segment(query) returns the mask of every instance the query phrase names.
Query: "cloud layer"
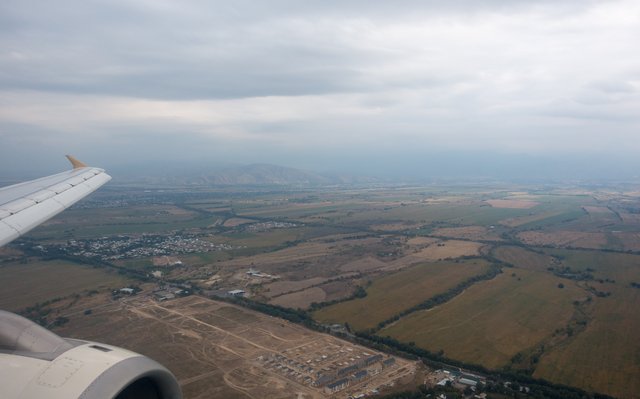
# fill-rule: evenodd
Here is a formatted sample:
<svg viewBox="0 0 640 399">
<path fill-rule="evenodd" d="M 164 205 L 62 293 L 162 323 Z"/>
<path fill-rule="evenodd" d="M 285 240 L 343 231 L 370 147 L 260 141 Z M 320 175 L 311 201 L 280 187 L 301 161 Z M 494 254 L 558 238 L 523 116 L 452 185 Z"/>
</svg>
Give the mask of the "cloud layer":
<svg viewBox="0 0 640 399">
<path fill-rule="evenodd" d="M 350 168 L 350 156 L 360 164 L 394 168 L 394 159 L 484 151 L 507 156 L 596 157 L 607 160 L 631 158 L 640 150 L 640 54 L 636 40 L 640 35 L 640 4 L 635 1 L 456 1 L 346 2 L 252 1 L 216 2 L 202 1 L 5 1 L 0 7 L 0 167 L 8 175 L 17 161 L 26 157 L 47 163 L 70 150 L 100 164 L 120 163 L 133 156 L 140 160 L 215 159 L 226 162 L 268 162 L 316 168 Z M 390 165 L 378 164 L 382 156 Z"/>
</svg>

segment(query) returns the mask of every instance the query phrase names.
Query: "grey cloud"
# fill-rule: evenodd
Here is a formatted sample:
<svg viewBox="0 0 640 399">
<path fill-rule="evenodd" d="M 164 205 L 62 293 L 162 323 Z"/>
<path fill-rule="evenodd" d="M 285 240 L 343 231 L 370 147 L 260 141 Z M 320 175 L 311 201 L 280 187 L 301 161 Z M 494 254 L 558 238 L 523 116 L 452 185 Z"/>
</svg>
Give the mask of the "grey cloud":
<svg viewBox="0 0 640 399">
<path fill-rule="evenodd" d="M 327 166 L 402 170 L 428 164 L 422 158 L 441 159 L 471 150 L 501 153 L 510 162 L 518 157 L 509 154 L 554 152 L 558 157 L 578 152 L 620 155 L 612 139 L 627 140 L 622 151 L 640 151 L 636 140 L 640 58 L 636 50 L 638 27 L 630 1 L 531 1 L 527 0 L 461 1 L 300 1 L 296 0 L 212 2 L 208 1 L 105 0 L 9 1 L 0 2 L 0 164 L 5 169 L 30 152 L 37 153 L 43 166 L 61 153 L 75 152 L 111 168 L 138 154 L 139 159 L 183 161 L 189 159 L 276 163 L 323 168 Z"/>
</svg>

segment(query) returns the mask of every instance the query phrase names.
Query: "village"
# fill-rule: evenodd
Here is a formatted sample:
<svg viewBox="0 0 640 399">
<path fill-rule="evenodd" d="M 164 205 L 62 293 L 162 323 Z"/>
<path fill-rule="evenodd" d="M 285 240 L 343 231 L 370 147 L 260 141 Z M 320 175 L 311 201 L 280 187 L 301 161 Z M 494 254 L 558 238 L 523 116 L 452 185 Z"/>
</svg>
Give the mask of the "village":
<svg viewBox="0 0 640 399">
<path fill-rule="evenodd" d="M 121 235 L 88 240 L 78 239 L 70 240 L 61 245 L 47 246 L 38 246 L 33 249 L 46 253 L 55 251 L 74 256 L 80 256 L 88 258 L 97 258 L 103 261 L 110 261 L 115 260 L 192 253 L 201 253 L 230 250 L 236 248 L 228 244 L 211 242 L 201 237 L 196 236 L 166 235 L 157 235 L 144 234 L 133 236 Z"/>
</svg>

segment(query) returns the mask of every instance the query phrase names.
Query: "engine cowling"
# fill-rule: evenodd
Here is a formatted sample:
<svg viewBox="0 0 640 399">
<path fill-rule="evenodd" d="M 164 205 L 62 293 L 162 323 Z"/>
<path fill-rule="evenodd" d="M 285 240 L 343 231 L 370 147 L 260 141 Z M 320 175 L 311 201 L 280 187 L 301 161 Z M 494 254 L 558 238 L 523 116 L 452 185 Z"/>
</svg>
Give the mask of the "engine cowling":
<svg viewBox="0 0 640 399">
<path fill-rule="evenodd" d="M 55 399 L 80 398 L 84 399 L 103 398 L 128 399 L 132 398 L 147 399 L 181 399 L 182 395 L 177 380 L 169 370 L 148 357 L 114 346 L 78 340 L 62 338 L 31 321 L 13 313 L 0 310 L 0 384 L 3 388 L 3 398 L 14 399 L 33 399 L 40 398 Z"/>
</svg>

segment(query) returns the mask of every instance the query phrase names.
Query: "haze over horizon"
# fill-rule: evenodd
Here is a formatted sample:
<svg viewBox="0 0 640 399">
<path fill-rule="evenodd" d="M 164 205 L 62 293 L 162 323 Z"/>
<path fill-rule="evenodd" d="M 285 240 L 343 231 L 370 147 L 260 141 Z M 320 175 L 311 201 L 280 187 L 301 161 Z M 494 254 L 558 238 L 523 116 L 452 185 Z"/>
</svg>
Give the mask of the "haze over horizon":
<svg viewBox="0 0 640 399">
<path fill-rule="evenodd" d="M 204 167 L 211 165 L 268 163 L 317 171 L 389 177 L 469 177 L 626 179 L 640 176 L 640 54 L 636 40 L 640 35 L 640 3 L 633 1 L 452 1 L 349 2 L 237 1 L 232 3 L 196 1 L 5 1 L 0 7 L 0 179 L 53 172 L 67 168 L 62 155 L 70 153 L 93 165 L 125 171 L 129 165 Z"/>
</svg>

